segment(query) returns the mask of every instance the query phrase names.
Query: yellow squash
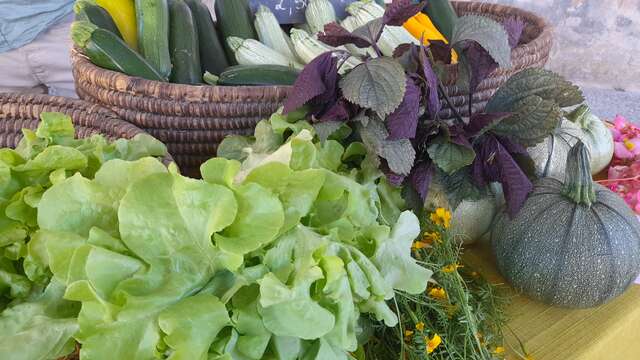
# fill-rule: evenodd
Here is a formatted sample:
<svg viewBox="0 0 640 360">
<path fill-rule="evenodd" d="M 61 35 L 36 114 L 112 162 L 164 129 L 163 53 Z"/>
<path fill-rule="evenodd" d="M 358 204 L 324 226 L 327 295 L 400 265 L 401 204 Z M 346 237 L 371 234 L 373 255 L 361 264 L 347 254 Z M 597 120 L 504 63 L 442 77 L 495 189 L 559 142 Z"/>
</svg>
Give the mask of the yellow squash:
<svg viewBox="0 0 640 360">
<path fill-rule="evenodd" d="M 138 46 L 137 41 L 137 37 L 136 14 L 134 4 L 134 0 L 96 0 L 97 4 L 105 9 L 112 17 L 123 37 L 125 41 L 132 49 L 137 50 Z"/>
<path fill-rule="evenodd" d="M 411 18 L 403 25 L 415 38 L 420 39 L 422 38 L 425 45 L 429 45 L 429 41 L 438 40 L 443 41 L 448 44 L 447 40 L 435 26 L 429 17 L 423 13 L 419 13 Z M 456 52 L 452 49 L 452 62 L 457 64 L 458 57 Z"/>
</svg>

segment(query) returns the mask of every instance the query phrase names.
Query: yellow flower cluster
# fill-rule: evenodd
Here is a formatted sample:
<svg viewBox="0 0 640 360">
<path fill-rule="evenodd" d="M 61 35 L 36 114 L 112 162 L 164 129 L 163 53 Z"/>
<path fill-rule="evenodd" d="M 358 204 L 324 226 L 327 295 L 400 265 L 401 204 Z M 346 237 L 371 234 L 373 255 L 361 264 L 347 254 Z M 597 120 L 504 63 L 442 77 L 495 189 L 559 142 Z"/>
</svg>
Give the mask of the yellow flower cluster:
<svg viewBox="0 0 640 360">
<path fill-rule="evenodd" d="M 424 340 L 426 344 L 426 349 L 425 349 L 427 353 L 431 353 L 442 343 L 442 339 L 438 334 L 434 334 L 431 338 L 427 336 L 424 336 Z M 420 333 L 424 333 L 425 326 L 424 322 L 418 322 L 415 326 L 415 330 Z M 405 330 L 404 335 L 407 342 L 411 340 L 411 336 L 415 335 L 415 332 L 411 330 Z"/>
<path fill-rule="evenodd" d="M 431 289 L 430 289 L 428 293 L 429 295 L 430 296 L 436 299 L 445 300 L 447 299 L 447 295 L 445 290 L 443 288 L 439 287 L 435 287 Z"/>
<path fill-rule="evenodd" d="M 455 264 L 451 264 L 442 268 L 442 271 L 445 273 L 452 273 L 456 271 L 458 270 L 456 269 L 463 267 L 463 265 Z"/>
<path fill-rule="evenodd" d="M 450 228 L 451 222 L 451 216 L 452 218 L 451 212 L 447 210 L 444 208 L 437 208 L 435 212 L 431 213 L 430 218 L 431 222 L 446 229 Z"/>
<path fill-rule="evenodd" d="M 427 353 L 431 353 L 440 345 L 442 341 L 441 337 L 437 334 L 434 334 L 431 338 L 425 337 L 425 341 L 427 345 L 426 349 Z"/>
<path fill-rule="evenodd" d="M 443 242 L 442 241 L 441 234 L 437 232 L 424 232 L 422 241 L 428 244 L 439 243 Z"/>
</svg>

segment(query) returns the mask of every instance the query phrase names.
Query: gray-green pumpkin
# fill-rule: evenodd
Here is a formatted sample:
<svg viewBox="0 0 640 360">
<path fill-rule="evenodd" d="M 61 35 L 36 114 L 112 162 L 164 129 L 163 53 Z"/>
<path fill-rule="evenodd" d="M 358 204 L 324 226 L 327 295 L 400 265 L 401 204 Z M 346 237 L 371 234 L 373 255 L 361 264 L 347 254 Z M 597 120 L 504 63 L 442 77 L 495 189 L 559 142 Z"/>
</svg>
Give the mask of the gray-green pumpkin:
<svg viewBox="0 0 640 360">
<path fill-rule="evenodd" d="M 564 183 L 552 178 L 544 178 L 536 182 L 533 191 L 516 217 L 512 220 L 505 214 L 498 214 L 492 234 L 492 242 L 500 271 L 513 286 L 533 298 L 549 304 L 574 308 L 584 308 L 600 305 L 623 293 L 640 273 L 640 224 L 632 211 L 618 195 L 592 181 L 587 146 L 579 141 L 568 154 L 566 177 Z"/>
</svg>

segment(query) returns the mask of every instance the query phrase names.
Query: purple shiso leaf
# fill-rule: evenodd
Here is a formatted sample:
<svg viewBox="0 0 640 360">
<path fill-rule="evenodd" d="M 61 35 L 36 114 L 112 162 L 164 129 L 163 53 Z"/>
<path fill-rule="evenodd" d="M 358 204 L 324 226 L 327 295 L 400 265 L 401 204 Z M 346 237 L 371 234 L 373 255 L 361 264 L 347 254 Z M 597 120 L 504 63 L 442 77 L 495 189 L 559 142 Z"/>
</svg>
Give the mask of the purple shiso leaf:
<svg viewBox="0 0 640 360">
<path fill-rule="evenodd" d="M 411 185 L 414 189 L 420 196 L 423 201 L 425 200 L 428 194 L 431 182 L 433 178 L 435 171 L 433 164 L 430 162 L 421 162 L 415 166 L 409 176 L 409 180 Z"/>
<path fill-rule="evenodd" d="M 516 151 L 519 153 L 524 150 L 516 144 L 507 141 L 504 146 L 501 141 L 506 139 L 500 139 L 493 135 L 487 135 L 476 146 L 477 157 L 473 165 L 473 176 L 476 184 L 483 187 L 492 182 L 500 182 L 503 186 L 505 197 L 507 204 L 507 210 L 510 217 L 515 217 L 524 204 L 528 194 L 532 191 L 533 187 L 532 183 L 514 159 L 509 149 Z"/>
<path fill-rule="evenodd" d="M 320 55 L 313 60 L 302 70 L 295 83 L 292 91 L 285 101 L 284 106 L 284 114 L 288 113 L 297 109 L 314 100 L 317 100 L 321 103 L 327 103 L 337 98 L 337 90 L 338 68 L 337 69 L 338 58 L 334 56 L 331 51 Z"/>
<path fill-rule="evenodd" d="M 420 60 L 421 64 L 421 68 L 428 87 L 428 98 L 427 107 L 429 110 L 431 115 L 434 116 L 441 110 L 441 104 L 439 99 L 438 88 L 438 79 L 437 75 L 433 69 L 431 65 L 429 57 L 428 57 L 424 46 L 421 46 L 419 52 Z"/>
<path fill-rule="evenodd" d="M 356 46 L 361 48 L 365 48 L 371 46 L 371 43 L 367 39 L 350 32 L 339 24 L 332 22 L 333 23 L 326 24 L 324 28 L 324 32 L 318 33 L 318 39 L 326 44 L 331 46 L 338 47 L 347 44 L 352 44 Z"/>
<path fill-rule="evenodd" d="M 504 21 L 503 26 L 508 34 L 509 40 L 509 44 L 512 49 L 517 47 L 519 43 L 523 33 L 526 24 L 521 18 L 517 17 L 511 17 Z"/>
<path fill-rule="evenodd" d="M 435 61 L 440 61 L 446 64 L 451 64 L 452 60 L 452 48 L 447 44 L 443 41 L 439 40 L 429 40 L 430 44 L 429 47 L 433 55 Z"/>
<path fill-rule="evenodd" d="M 389 169 L 388 162 L 384 159 L 380 159 L 379 168 L 380 170 L 385 176 L 389 182 L 391 184 L 395 186 L 401 186 L 405 180 L 406 176 L 394 173 L 390 168 Z"/>
<path fill-rule="evenodd" d="M 394 0 L 391 4 L 387 5 L 383 18 L 384 24 L 392 26 L 401 26 L 408 20 L 420 12 L 426 5 L 426 1 L 421 1 L 415 5 L 411 0 Z"/>
<path fill-rule="evenodd" d="M 480 113 L 472 115 L 470 119 L 469 123 L 465 128 L 465 132 L 467 137 L 472 137 L 480 134 L 484 129 L 486 132 L 486 128 L 495 124 L 501 120 L 511 115 L 511 113 L 506 113 L 502 112 L 500 113 Z"/>
<path fill-rule="evenodd" d="M 492 73 L 499 68 L 498 64 L 484 48 L 474 41 L 470 41 L 465 52 L 467 58 L 471 65 L 471 70 L 470 89 L 473 94 L 479 85 L 483 81 Z"/>
<path fill-rule="evenodd" d="M 416 86 L 414 82 L 411 78 L 407 78 L 405 96 L 399 107 L 387 117 L 387 128 L 389 132 L 388 140 L 411 139 L 415 137 L 418 123 L 421 94 L 420 88 Z"/>
<path fill-rule="evenodd" d="M 350 106 L 344 99 L 340 99 L 332 106 L 328 108 L 328 110 L 322 114 L 319 118 L 319 122 L 334 121 L 346 121 L 351 117 Z"/>
</svg>

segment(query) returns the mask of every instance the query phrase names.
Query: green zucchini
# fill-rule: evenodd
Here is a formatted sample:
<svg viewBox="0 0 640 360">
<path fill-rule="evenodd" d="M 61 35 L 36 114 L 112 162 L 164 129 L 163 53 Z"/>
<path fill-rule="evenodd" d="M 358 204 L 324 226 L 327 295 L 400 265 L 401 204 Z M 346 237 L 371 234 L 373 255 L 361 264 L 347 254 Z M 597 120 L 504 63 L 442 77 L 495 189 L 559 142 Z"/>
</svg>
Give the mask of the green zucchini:
<svg viewBox="0 0 640 360">
<path fill-rule="evenodd" d="M 74 10 L 79 19 L 87 20 L 98 27 L 112 32 L 122 39 L 122 35 L 110 14 L 103 8 L 95 4 L 95 2 L 91 0 L 78 0 L 74 6 Z"/>
<path fill-rule="evenodd" d="M 200 59 L 202 70 L 218 75 L 225 70 L 229 66 L 229 62 L 227 61 L 223 46 L 220 40 L 212 18 L 208 8 L 199 0 L 185 0 L 190 9 L 195 20 L 198 31 L 199 46 L 200 54 Z"/>
<path fill-rule="evenodd" d="M 450 41 L 453 35 L 453 33 L 458 17 L 450 1 L 448 0 L 429 0 L 424 11 L 429 17 L 437 28 L 448 41 Z"/>
<path fill-rule="evenodd" d="M 172 66 L 169 48 L 169 12 L 167 0 L 135 0 L 135 5 L 138 34 L 138 43 L 140 52 L 156 69 L 160 74 L 166 78 L 170 75 Z"/>
<path fill-rule="evenodd" d="M 82 49 L 84 54 L 96 65 L 103 68 L 120 72 L 129 75 L 157 81 L 166 81 L 166 79 L 162 76 L 141 56 L 127 45 L 123 40 L 113 33 L 109 31 L 95 26 L 87 21 L 75 21 L 71 28 L 71 36 L 75 44 Z"/>
<path fill-rule="evenodd" d="M 229 68 L 221 74 L 218 80 L 218 85 L 237 86 L 280 85 L 293 85 L 297 78 L 299 72 L 287 66 L 273 65 L 237 65 Z"/>
<path fill-rule="evenodd" d="M 227 43 L 226 39 L 233 36 L 243 39 L 257 39 L 256 33 L 253 27 L 251 15 L 247 0 L 215 0 L 215 10 L 219 28 L 221 32 L 227 58 L 232 64 L 237 64 L 233 51 Z"/>
<path fill-rule="evenodd" d="M 203 72 L 201 68 L 199 52 L 198 35 L 194 17 L 188 5 L 182 0 L 172 0 L 170 6 L 170 37 L 171 59 L 173 63 L 173 68 L 170 79 L 172 83 L 189 84 L 200 84 L 202 81 Z"/>
</svg>

